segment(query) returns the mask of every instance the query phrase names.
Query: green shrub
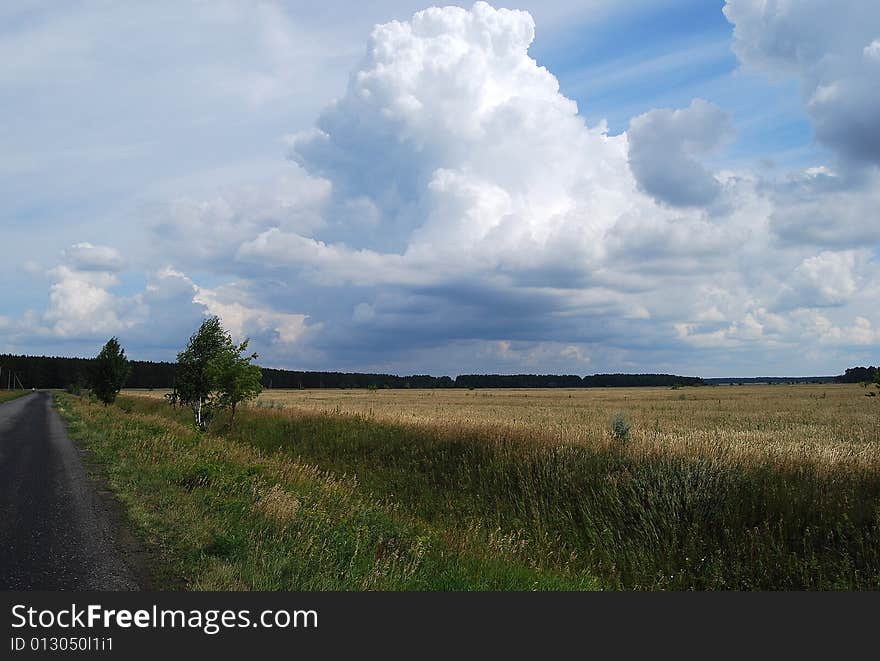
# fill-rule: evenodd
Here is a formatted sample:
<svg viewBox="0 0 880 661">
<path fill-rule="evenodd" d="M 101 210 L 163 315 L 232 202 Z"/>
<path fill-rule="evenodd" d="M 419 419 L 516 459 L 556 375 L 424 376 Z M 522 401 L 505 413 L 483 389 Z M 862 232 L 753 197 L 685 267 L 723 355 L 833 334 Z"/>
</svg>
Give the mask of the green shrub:
<svg viewBox="0 0 880 661">
<path fill-rule="evenodd" d="M 612 423 L 612 437 L 619 442 L 624 443 L 629 442 L 631 435 L 631 424 L 625 412 L 620 411 L 614 417 Z"/>
</svg>

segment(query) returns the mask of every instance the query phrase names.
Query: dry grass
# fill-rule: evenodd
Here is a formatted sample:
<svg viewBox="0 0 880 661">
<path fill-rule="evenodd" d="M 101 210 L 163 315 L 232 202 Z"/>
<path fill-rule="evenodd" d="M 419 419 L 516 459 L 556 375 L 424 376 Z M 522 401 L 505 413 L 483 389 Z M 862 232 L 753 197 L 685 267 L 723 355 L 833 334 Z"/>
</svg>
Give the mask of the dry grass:
<svg viewBox="0 0 880 661">
<path fill-rule="evenodd" d="M 255 509 L 270 518 L 281 523 L 285 523 L 294 519 L 301 505 L 301 501 L 285 490 L 280 485 L 275 484 L 265 492 L 255 505 Z"/>
<path fill-rule="evenodd" d="M 788 467 L 803 462 L 821 466 L 880 468 L 880 401 L 857 385 L 839 384 L 728 386 L 674 389 L 660 388 L 433 390 L 271 390 L 264 392 L 253 406 L 258 408 L 328 414 L 354 414 L 379 421 L 431 427 L 455 435 L 474 428 L 496 438 L 515 438 L 548 443 L 606 445 L 614 442 L 610 432 L 614 416 L 622 410 L 633 425 L 628 450 L 631 454 L 694 456 L 735 461 L 772 460 Z M 132 395 L 162 397 L 163 391 L 126 391 Z"/>
</svg>

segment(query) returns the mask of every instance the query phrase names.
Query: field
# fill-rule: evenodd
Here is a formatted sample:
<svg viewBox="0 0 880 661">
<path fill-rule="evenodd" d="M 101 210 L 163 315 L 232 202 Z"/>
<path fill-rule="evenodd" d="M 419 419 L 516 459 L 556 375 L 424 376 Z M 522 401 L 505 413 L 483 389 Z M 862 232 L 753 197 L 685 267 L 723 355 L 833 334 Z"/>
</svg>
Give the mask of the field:
<svg viewBox="0 0 880 661">
<path fill-rule="evenodd" d="M 864 396 L 869 391 L 856 385 L 825 384 L 821 385 L 729 386 L 672 389 L 662 388 L 422 390 L 267 390 L 250 406 L 259 410 L 296 410 L 325 415 L 352 414 L 374 421 L 426 427 L 454 436 L 459 432 L 469 434 L 475 430 L 488 437 L 514 438 L 527 442 L 581 444 L 603 448 L 615 442 L 611 436 L 613 418 L 621 413 L 631 426 L 627 452 L 702 456 L 748 461 L 770 457 L 783 464 L 857 464 L 880 469 L 880 399 Z M 161 398 L 165 391 L 134 391 L 126 395 Z"/>
<path fill-rule="evenodd" d="M 161 556 L 165 575 L 196 589 L 856 589 L 880 588 L 880 401 L 858 385 L 805 386 L 727 386 L 677 389 L 268 391 L 241 413 L 233 430 L 220 418 L 206 435 L 193 432 L 188 411 L 167 406 L 158 391 L 125 393 L 115 406 L 104 409 L 82 398 L 60 396 L 73 436 L 92 451 L 128 511 L 133 527 Z"/>
<path fill-rule="evenodd" d="M 858 462 L 880 467 L 880 418 L 876 401 L 864 396 L 864 389 L 847 385 L 806 386 L 757 386 L 700 388 L 639 388 L 446 391 L 287 391 L 280 393 L 270 391 L 261 396 L 258 406 L 286 406 L 319 412 L 346 412 L 382 420 L 445 427 L 481 428 L 495 434 L 554 443 L 601 445 L 611 442 L 612 419 L 620 413 L 631 423 L 629 452 L 671 452 L 747 459 L 770 454 L 781 461 Z"/>
</svg>

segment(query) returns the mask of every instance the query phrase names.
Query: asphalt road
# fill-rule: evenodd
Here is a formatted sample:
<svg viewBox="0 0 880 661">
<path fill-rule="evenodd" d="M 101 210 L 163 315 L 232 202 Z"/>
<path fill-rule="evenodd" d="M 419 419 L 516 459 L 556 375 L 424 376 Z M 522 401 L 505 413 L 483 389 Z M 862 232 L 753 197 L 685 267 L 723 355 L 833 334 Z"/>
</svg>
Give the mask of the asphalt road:
<svg viewBox="0 0 880 661">
<path fill-rule="evenodd" d="M 96 493 L 83 467 L 79 452 L 67 435 L 59 415 L 51 406 L 51 396 L 46 393 L 32 393 L 0 405 L 0 590 L 137 590 L 137 581 L 116 548 L 109 510 Z"/>
</svg>

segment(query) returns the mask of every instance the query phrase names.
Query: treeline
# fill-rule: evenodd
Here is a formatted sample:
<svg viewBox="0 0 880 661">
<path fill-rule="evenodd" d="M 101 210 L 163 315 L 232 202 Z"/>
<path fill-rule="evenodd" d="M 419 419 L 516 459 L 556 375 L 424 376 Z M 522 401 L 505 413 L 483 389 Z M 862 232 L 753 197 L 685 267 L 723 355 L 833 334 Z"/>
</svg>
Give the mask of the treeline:
<svg viewBox="0 0 880 661">
<path fill-rule="evenodd" d="M 297 371 L 263 368 L 263 387 L 268 388 L 293 389 L 315 389 L 332 388 L 336 389 L 355 388 L 452 388 L 456 387 L 456 381 L 447 376 L 437 377 L 426 375 L 401 376 L 386 374 Z"/>
<path fill-rule="evenodd" d="M 847 369 L 843 375 L 837 377 L 837 381 L 841 383 L 849 383 L 874 382 L 880 379 L 880 367 L 869 366 L 869 367 L 860 366 Z"/>
<path fill-rule="evenodd" d="M 548 388 L 561 387 L 568 388 L 591 387 L 678 386 L 692 386 L 703 385 L 703 380 L 698 377 L 688 377 L 666 374 L 621 374 L 599 374 L 582 377 L 571 375 L 462 375 L 455 378 L 455 387 L 492 388 Z"/>
<path fill-rule="evenodd" d="M 765 384 L 769 385 L 788 384 L 812 384 L 833 383 L 838 381 L 842 377 L 832 376 L 806 376 L 802 377 L 736 377 L 704 378 L 706 385 L 752 385 Z"/>
<path fill-rule="evenodd" d="M 701 378 L 662 374 L 600 374 L 583 377 L 575 375 L 482 375 L 478 374 L 460 375 L 456 377 L 421 375 L 402 376 L 386 374 L 298 371 L 262 368 L 262 384 L 264 388 L 297 389 L 420 388 L 518 388 L 664 386 L 692 386 L 705 384 Z M 26 388 L 65 388 L 72 385 L 88 386 L 91 360 L 79 358 L 32 356 L 1 354 L 0 367 L 12 370 Z M 131 360 L 131 372 L 126 382 L 128 388 L 171 388 L 174 382 L 175 363 Z"/>
<path fill-rule="evenodd" d="M 25 388 L 65 388 L 69 386 L 87 387 L 90 382 L 92 359 L 61 357 L 33 356 L 0 354 L 0 366 L 5 374 L 10 369 L 18 378 Z M 173 382 L 175 369 L 174 363 L 143 361 L 129 361 L 131 372 L 126 382 L 126 387 L 135 388 L 169 388 Z"/>
</svg>

